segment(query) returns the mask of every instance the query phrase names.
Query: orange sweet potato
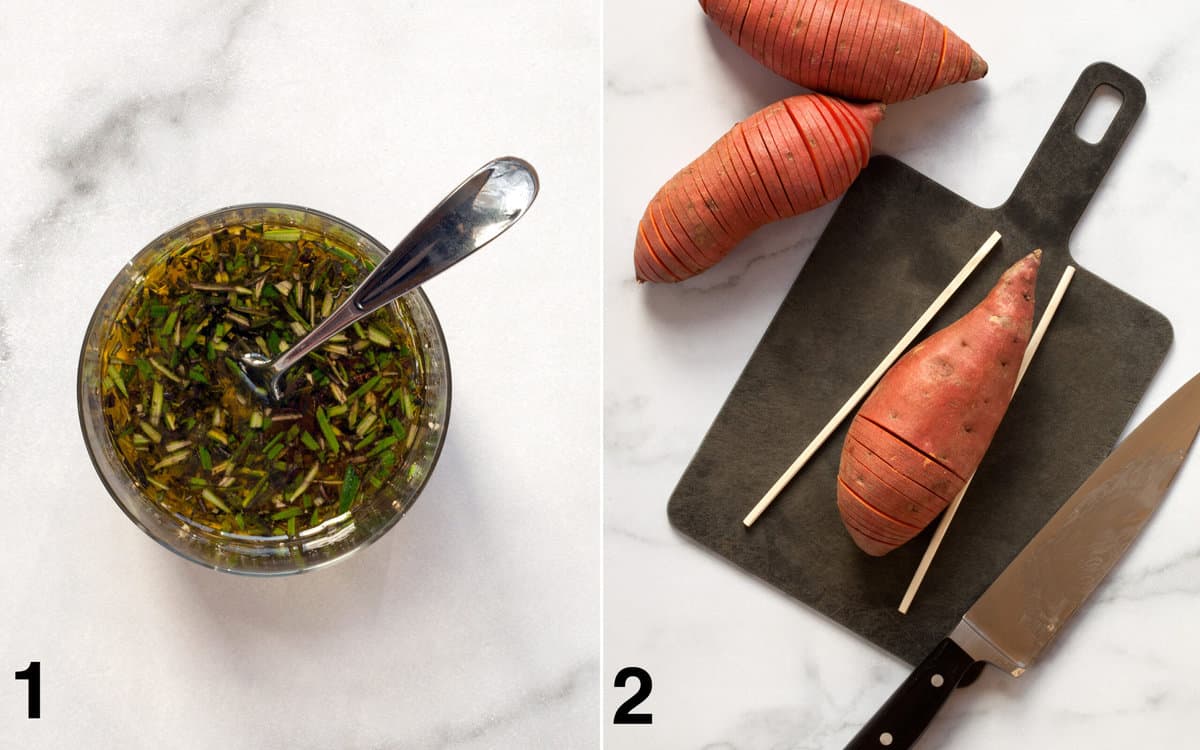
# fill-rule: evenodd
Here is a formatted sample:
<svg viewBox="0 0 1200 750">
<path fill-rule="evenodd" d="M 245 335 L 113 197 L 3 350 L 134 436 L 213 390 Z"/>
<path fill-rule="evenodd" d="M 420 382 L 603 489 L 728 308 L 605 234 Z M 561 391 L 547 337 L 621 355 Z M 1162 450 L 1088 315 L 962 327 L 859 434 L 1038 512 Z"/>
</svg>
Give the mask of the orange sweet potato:
<svg viewBox="0 0 1200 750">
<path fill-rule="evenodd" d="M 758 227 L 778 219 L 794 216 L 832 201 L 845 191 L 869 159 L 872 130 L 883 115 L 884 104 L 855 104 L 816 94 L 795 96 L 767 106 L 735 126 L 703 154 L 669 180 L 652 198 L 639 224 L 634 249 L 635 270 L 639 281 L 672 282 L 686 279 L 712 266 Z"/>
<path fill-rule="evenodd" d="M 837 496 L 838 508 L 845 526 L 860 547 L 870 554 L 881 555 L 899 546 L 920 532 L 920 528 L 908 527 L 895 519 L 881 513 L 854 493 L 845 483 L 839 480 Z"/>
<path fill-rule="evenodd" d="M 987 64 L 970 46 L 931 16 L 900 0 L 699 0 L 703 11 L 736 43 L 769 69 L 807 88 L 855 99 L 895 103 L 951 84 L 979 79 L 987 73 Z"/>
<path fill-rule="evenodd" d="M 852 438 L 847 438 L 838 475 L 861 497 L 871 497 L 877 510 L 907 524 L 922 528 L 935 518 L 946 506 L 946 501 L 897 472 L 880 457 Z"/>
<path fill-rule="evenodd" d="M 876 455 L 898 474 L 918 484 L 945 502 L 951 502 L 965 484 L 965 478 L 959 477 L 944 466 L 859 414 L 853 419 L 848 436 Z"/>
<path fill-rule="evenodd" d="M 1042 252 L 1034 251 L 1007 270 L 985 299 L 963 317 L 919 343 L 890 368 L 860 408 L 844 446 L 838 486 L 838 507 L 845 525 L 859 547 L 872 556 L 885 554 L 914 536 L 940 512 L 978 467 L 1009 405 L 1024 352 L 1032 331 L 1035 285 Z"/>
</svg>

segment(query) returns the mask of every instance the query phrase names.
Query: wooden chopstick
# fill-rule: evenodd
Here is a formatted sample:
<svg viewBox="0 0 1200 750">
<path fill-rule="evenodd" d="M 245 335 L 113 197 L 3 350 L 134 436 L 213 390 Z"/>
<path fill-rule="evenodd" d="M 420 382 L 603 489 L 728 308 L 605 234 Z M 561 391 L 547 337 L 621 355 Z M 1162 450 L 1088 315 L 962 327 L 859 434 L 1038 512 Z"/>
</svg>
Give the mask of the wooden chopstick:
<svg viewBox="0 0 1200 750">
<path fill-rule="evenodd" d="M 958 494 L 944 512 L 937 528 L 898 608 L 899 612 L 906 614 L 922 582 L 948 528 L 973 478 L 973 473 Z M 1026 348 L 1014 387 L 1014 393 L 1019 386 L 1039 345 L 1049 325 L 1076 270 L 1074 266 L 1067 265 Z"/>
<path fill-rule="evenodd" d="M 906 350 L 925 327 L 978 266 L 1002 237 L 995 230 L 977 251 L 874 370 L 760 500 L 743 520 L 744 526 L 748 528 L 754 523 L 836 429 L 846 417 L 867 394 L 890 367 Z"/>
</svg>

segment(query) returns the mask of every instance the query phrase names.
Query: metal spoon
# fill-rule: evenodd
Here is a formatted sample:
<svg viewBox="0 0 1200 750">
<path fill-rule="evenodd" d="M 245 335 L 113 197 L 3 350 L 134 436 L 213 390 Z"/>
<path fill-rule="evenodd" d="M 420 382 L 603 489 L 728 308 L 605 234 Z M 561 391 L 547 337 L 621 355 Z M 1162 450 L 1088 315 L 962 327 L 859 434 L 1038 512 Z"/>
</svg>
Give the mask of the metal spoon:
<svg viewBox="0 0 1200 750">
<path fill-rule="evenodd" d="M 258 352 L 245 353 L 238 363 L 247 385 L 261 398 L 277 403 L 283 399 L 283 375 L 288 369 L 341 330 L 440 273 L 490 242 L 512 226 L 528 209 L 538 192 L 538 178 L 532 166 L 516 157 L 504 157 L 490 162 L 475 172 L 445 198 L 404 238 L 339 307 L 287 350 L 271 359 Z"/>
</svg>

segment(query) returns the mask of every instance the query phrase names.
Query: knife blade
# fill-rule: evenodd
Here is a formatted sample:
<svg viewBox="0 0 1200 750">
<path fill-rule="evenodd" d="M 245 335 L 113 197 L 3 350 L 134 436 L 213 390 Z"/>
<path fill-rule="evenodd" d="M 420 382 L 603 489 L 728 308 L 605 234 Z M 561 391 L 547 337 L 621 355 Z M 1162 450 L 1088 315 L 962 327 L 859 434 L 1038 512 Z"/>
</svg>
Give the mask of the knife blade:
<svg viewBox="0 0 1200 750">
<path fill-rule="evenodd" d="M 1028 668 L 1129 547 L 1166 494 L 1200 428 L 1200 375 L 1193 376 L 1134 429 L 1107 457 L 1003 571 L 958 623 L 847 745 L 847 750 L 878 748 L 898 750 L 912 746 L 954 689 L 981 661 L 994 665 L 1017 677 Z"/>
</svg>

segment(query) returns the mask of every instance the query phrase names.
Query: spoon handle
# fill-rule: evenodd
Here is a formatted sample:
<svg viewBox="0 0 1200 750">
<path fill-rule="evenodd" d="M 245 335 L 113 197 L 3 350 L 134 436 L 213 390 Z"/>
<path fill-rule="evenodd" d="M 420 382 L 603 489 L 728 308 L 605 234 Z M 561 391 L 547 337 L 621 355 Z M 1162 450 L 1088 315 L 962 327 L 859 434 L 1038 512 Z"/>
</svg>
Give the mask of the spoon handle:
<svg viewBox="0 0 1200 750">
<path fill-rule="evenodd" d="M 293 346 L 275 359 L 271 369 L 276 373 L 283 372 L 344 328 L 435 276 L 490 242 L 514 224 L 531 205 L 538 192 L 538 178 L 532 166 L 519 158 L 503 157 L 488 163 L 475 172 L 438 204 L 378 265 L 347 300 Z"/>
<path fill-rule="evenodd" d="M 516 157 L 504 157 L 490 162 L 475 172 L 438 204 L 388 255 L 352 295 L 351 300 L 365 315 L 440 273 L 496 238 L 516 222 L 531 205 L 538 192 L 538 177 L 530 164 Z"/>
</svg>

